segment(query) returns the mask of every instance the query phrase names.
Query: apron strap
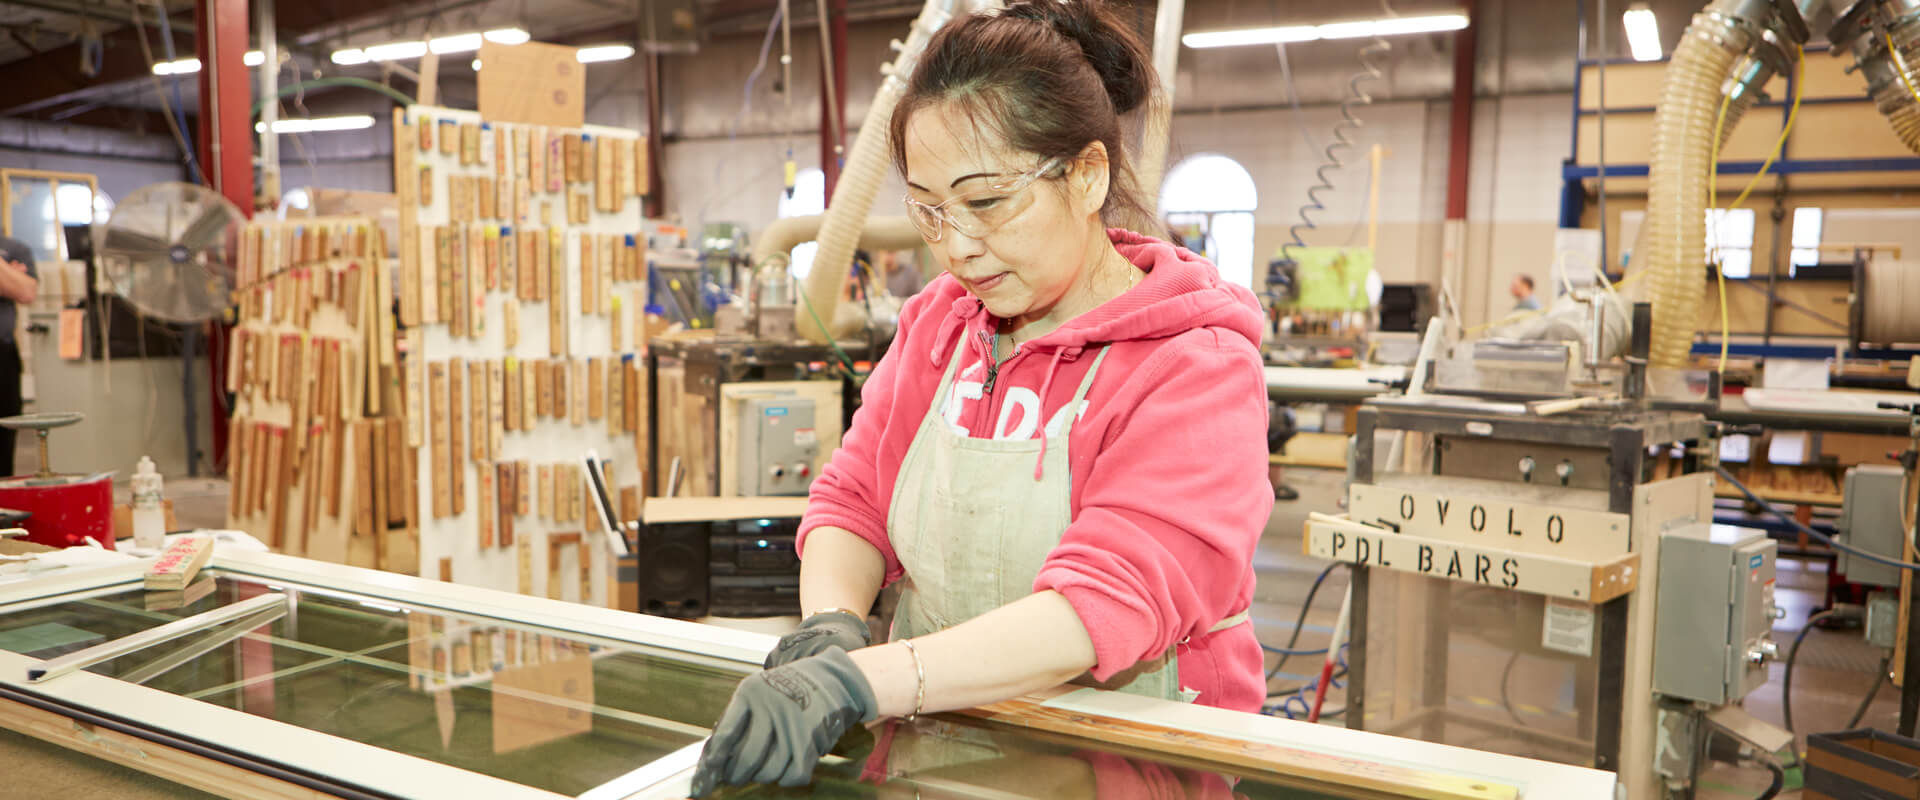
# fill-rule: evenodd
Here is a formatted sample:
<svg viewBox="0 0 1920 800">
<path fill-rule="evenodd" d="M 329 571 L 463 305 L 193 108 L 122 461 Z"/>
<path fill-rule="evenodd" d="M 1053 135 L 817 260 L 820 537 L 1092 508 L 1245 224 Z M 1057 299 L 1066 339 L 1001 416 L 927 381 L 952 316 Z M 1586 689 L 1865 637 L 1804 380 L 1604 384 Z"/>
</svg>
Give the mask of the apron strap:
<svg viewBox="0 0 1920 800">
<path fill-rule="evenodd" d="M 1089 393 L 1101 365 L 1111 345 L 1103 345 L 1082 380 L 1067 407 L 1074 410 L 1065 417 L 1059 436 L 1064 439 L 1070 432 L 1079 415 L 1078 409 Z"/>
<path fill-rule="evenodd" d="M 1250 621 L 1250 608 L 1223 619 L 1208 629 L 1208 634 L 1214 634 L 1232 628 Z"/>
<path fill-rule="evenodd" d="M 970 332 L 963 330 L 956 340 L 954 352 L 945 370 L 935 397 L 929 411 L 929 416 L 942 417 L 945 412 L 945 406 L 960 362 L 964 354 Z"/>
</svg>

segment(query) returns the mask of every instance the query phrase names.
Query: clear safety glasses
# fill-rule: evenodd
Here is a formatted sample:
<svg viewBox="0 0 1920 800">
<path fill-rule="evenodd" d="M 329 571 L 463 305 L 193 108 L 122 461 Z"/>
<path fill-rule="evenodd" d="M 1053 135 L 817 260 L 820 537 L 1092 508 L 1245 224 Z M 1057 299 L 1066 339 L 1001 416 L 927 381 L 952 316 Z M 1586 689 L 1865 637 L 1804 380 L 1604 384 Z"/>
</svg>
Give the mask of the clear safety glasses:
<svg viewBox="0 0 1920 800">
<path fill-rule="evenodd" d="M 1069 161 L 1066 157 L 1055 157 L 1030 170 L 1011 179 L 958 195 L 935 206 L 920 202 L 909 195 L 903 198 L 910 218 L 928 242 L 938 242 L 944 237 L 944 226 L 949 225 L 964 235 L 976 239 L 984 237 L 1008 222 L 1031 206 L 1034 199 L 1031 185 Z"/>
</svg>

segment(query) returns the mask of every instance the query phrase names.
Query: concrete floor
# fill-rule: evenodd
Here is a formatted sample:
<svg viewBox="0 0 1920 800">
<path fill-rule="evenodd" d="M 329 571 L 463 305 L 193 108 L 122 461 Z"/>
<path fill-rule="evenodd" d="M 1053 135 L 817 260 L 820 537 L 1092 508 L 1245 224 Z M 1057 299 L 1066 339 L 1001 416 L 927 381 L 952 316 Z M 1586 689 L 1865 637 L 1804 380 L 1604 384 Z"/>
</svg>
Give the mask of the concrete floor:
<svg viewBox="0 0 1920 800">
<path fill-rule="evenodd" d="M 1328 470 L 1291 469 L 1285 479 L 1302 494 L 1298 501 L 1278 502 L 1255 557 L 1258 582 L 1252 614 L 1261 641 L 1273 646 L 1285 645 L 1313 579 L 1328 563 L 1301 553 L 1302 526 L 1309 512 L 1337 512 L 1342 475 Z M 1795 673 L 1795 722 L 1799 731 L 1829 731 L 1841 728 L 1872 681 L 1875 656 L 1857 631 L 1833 632 L 1817 630 L 1809 635 Z M 1775 637 L 1785 649 L 1820 599 L 1826 579 L 1824 566 L 1790 558 L 1780 564 L 1776 600 L 1789 613 L 1775 624 Z M 224 480 L 169 480 L 167 487 L 180 527 L 217 527 L 223 524 L 227 492 Z M 1346 571 L 1336 569 L 1325 581 L 1306 616 L 1296 648 L 1306 650 L 1326 647 L 1346 585 Z M 1768 783 L 1766 771 L 1717 765 L 1705 776 L 1701 800 L 1748 800 Z M 1513 698 L 1552 697 L 1569 691 L 1554 671 L 1516 670 L 1511 687 Z M 1507 658 L 1461 644 L 1449 658 L 1451 674 L 1499 674 Z M 1775 662 L 1770 683 L 1748 697 L 1745 708 L 1768 723 L 1781 724 L 1780 693 L 1782 666 Z M 1861 724 L 1892 731 L 1897 720 L 1897 690 L 1889 684 L 1880 691 Z M 1272 682 L 1275 689 L 1301 685 L 1318 674 L 1318 656 L 1292 658 Z M 1476 741 L 1452 742 L 1500 752 L 1532 755 L 1512 741 L 1482 735 Z M 1345 705 L 1344 691 L 1332 690 L 1325 705 L 1330 709 Z M 1782 798 L 1798 798 L 1798 779 L 1794 773 Z M 1279 660 L 1269 656 L 1270 669 Z"/>
</svg>

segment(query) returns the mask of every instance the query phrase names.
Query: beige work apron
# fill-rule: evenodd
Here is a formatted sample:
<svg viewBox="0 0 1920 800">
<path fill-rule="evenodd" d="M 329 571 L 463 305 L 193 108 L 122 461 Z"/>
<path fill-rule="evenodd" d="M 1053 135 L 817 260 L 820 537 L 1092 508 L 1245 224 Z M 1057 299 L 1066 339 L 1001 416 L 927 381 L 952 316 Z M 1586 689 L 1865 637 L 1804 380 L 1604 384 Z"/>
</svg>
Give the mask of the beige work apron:
<svg viewBox="0 0 1920 800">
<path fill-rule="evenodd" d="M 1107 351 L 1103 346 L 1075 393 L 1058 431 L 1045 432 L 1058 446 L 1044 447 L 1041 439 L 1003 440 L 974 438 L 952 428 L 942 413 L 967 344 L 963 336 L 903 461 L 895 484 L 888 522 L 889 538 L 907 577 L 889 635 L 893 641 L 946 629 L 1031 594 L 1039 570 L 1072 521 L 1069 435 Z M 1075 683 L 1189 703 L 1199 694 L 1178 685 L 1177 645 L 1157 658 L 1146 660 L 1100 684 L 1083 674 Z M 1245 611 L 1218 622 L 1209 633 L 1247 622 Z M 1039 480 L 1034 478 L 1036 459 L 1042 460 Z"/>
</svg>

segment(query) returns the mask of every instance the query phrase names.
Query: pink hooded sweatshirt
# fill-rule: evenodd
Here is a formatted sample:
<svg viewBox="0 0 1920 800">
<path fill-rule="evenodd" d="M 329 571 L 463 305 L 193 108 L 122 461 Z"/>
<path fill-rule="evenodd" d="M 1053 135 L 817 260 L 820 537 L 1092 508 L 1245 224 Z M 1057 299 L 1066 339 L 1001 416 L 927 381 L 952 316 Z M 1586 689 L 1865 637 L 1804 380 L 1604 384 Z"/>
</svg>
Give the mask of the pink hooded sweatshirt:
<svg viewBox="0 0 1920 800">
<path fill-rule="evenodd" d="M 1198 691 L 1201 704 L 1255 712 L 1265 699 L 1262 657 L 1251 623 L 1208 635 L 1215 623 L 1248 609 L 1254 590 L 1252 556 L 1273 507 L 1266 452 L 1267 398 L 1258 344 L 1263 318 L 1250 291 L 1223 281 L 1211 262 L 1165 242 L 1114 228 L 1108 233 L 1119 252 L 1147 273 L 1132 290 L 1019 347 L 985 391 L 994 318 L 951 276 L 942 275 L 904 306 L 898 335 L 864 386 L 862 405 L 836 454 L 813 486 L 798 546 L 818 526 L 842 527 L 874 545 L 884 557 L 889 584 L 904 573 L 888 537 L 887 519 L 898 472 L 961 336 L 967 342 L 944 417 L 974 438 L 1027 439 L 1058 433 L 1065 410 L 1103 343 L 1111 346 L 1066 442 L 1042 442 L 1050 446 L 1070 445 L 1072 522 L 1044 563 L 1032 588 L 1060 592 L 1076 610 L 1096 649 L 1093 677 L 1102 680 L 1178 645 L 1180 685 Z"/>
</svg>

